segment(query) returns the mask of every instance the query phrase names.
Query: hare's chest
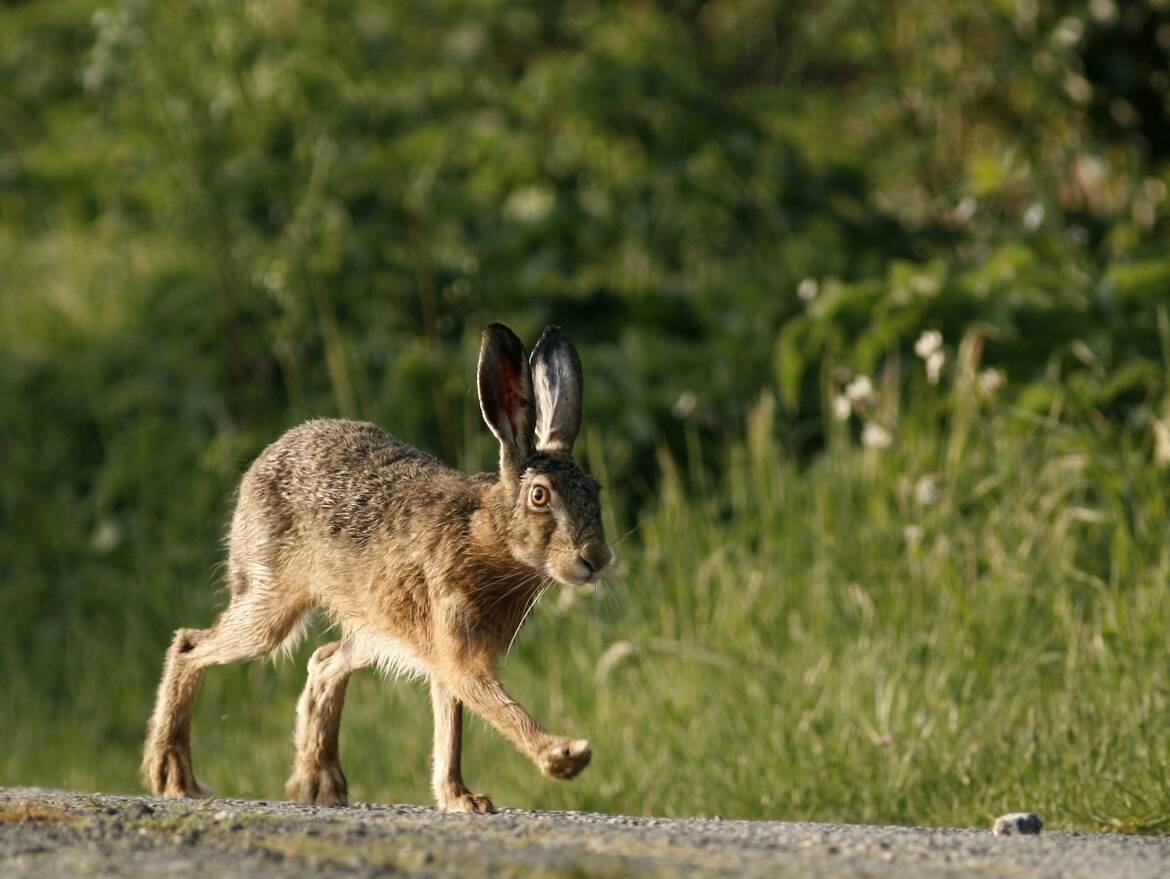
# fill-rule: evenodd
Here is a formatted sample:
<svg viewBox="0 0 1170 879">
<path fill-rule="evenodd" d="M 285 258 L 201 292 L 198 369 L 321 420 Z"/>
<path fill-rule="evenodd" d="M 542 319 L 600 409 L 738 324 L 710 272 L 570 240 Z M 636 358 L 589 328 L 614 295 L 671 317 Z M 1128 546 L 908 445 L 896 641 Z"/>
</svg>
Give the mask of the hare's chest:
<svg viewBox="0 0 1170 879">
<path fill-rule="evenodd" d="M 387 677 L 426 678 L 429 674 L 428 669 L 416 650 L 408 641 L 398 636 L 382 632 L 364 630 L 351 633 L 346 638 L 355 654 L 360 655 L 365 664 L 376 667 L 380 673 Z"/>
</svg>

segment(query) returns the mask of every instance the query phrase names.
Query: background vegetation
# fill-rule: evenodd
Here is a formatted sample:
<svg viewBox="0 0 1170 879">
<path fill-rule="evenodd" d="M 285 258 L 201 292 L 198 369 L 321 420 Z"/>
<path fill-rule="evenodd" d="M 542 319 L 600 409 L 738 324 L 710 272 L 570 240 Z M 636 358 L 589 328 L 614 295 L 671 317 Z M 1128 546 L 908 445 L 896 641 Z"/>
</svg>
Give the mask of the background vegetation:
<svg viewBox="0 0 1170 879">
<path fill-rule="evenodd" d="M 583 457 L 604 482 L 620 563 L 597 594 L 549 596 L 504 669 L 509 686 L 553 727 L 592 736 L 597 761 L 571 786 L 547 782 L 485 728 L 470 732 L 468 777 L 503 805 L 794 819 L 971 824 L 1016 807 L 1041 810 L 1052 826 L 1162 831 L 1170 827 L 1167 642 L 1170 625 L 1170 248 L 1170 6 L 1163 0 L 779 3 L 774 0 L 638 3 L 441 0 L 427 4 L 281 0 L 167 2 L 7 3 L 0 16 L 0 781 L 134 791 L 138 748 L 170 630 L 209 622 L 223 601 L 216 569 L 236 476 L 280 431 L 314 414 L 368 418 L 463 467 L 490 467 L 494 453 L 471 391 L 478 328 L 500 318 L 531 341 L 547 321 L 565 324 L 580 345 L 588 380 Z M 195 764 L 220 793 L 280 797 L 304 655 L 292 662 L 211 671 L 198 708 Z M 361 675 L 352 686 L 342 745 L 356 797 L 425 802 L 430 709 L 424 692 Z"/>
</svg>

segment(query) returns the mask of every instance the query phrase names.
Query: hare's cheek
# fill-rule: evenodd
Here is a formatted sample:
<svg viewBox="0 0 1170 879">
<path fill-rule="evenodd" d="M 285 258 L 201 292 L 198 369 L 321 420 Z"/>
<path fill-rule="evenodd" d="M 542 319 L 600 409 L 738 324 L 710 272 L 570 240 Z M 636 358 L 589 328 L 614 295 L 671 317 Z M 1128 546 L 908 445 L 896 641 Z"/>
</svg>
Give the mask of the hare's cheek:
<svg viewBox="0 0 1170 879">
<path fill-rule="evenodd" d="M 556 522 L 550 516 L 546 522 L 541 522 L 537 530 L 536 539 L 540 547 L 546 551 L 555 541 L 558 530 Z"/>
<path fill-rule="evenodd" d="M 515 524 L 511 533 L 511 540 L 530 562 L 534 561 L 544 555 L 548 540 L 547 530 L 544 519 L 552 517 L 536 516 L 531 514 Z"/>
<path fill-rule="evenodd" d="M 574 542 L 566 529 L 558 528 L 550 537 L 547 553 L 551 558 L 555 558 L 569 565 L 576 557 Z"/>
</svg>

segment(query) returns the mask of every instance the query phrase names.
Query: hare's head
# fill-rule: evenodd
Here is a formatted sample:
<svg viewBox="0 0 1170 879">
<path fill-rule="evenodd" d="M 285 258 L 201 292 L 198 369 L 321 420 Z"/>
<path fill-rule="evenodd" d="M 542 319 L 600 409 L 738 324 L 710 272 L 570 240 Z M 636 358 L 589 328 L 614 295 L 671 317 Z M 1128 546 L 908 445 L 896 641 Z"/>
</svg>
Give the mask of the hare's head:
<svg viewBox="0 0 1170 879">
<path fill-rule="evenodd" d="M 508 327 L 495 322 L 484 330 L 478 369 L 478 388 L 483 417 L 500 443 L 500 486 L 507 494 L 511 510 L 505 538 L 508 550 L 516 559 L 565 584 L 595 582 L 612 557 L 603 532 L 598 482 L 577 466 L 570 453 L 581 423 L 583 378 L 577 350 L 557 326 L 547 327 L 527 361 L 522 343 Z"/>
</svg>

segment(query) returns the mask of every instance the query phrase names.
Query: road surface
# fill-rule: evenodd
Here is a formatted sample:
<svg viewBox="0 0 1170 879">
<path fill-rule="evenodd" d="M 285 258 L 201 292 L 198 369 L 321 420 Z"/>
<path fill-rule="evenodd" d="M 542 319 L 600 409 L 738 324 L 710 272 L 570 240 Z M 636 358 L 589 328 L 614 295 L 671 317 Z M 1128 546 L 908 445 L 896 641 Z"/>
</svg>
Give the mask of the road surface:
<svg viewBox="0 0 1170 879">
<path fill-rule="evenodd" d="M 981 877 L 1077 877 L 1141 879 L 1170 876 L 1170 838 L 1058 832 L 1000 838 L 980 829 L 935 829 L 699 819 L 640 818 L 583 813 L 504 811 L 490 816 L 441 815 L 426 807 L 360 804 L 343 809 L 233 800 L 165 800 L 153 797 L 69 793 L 28 788 L 0 788 L 0 877 L 260 877 L 460 877 L 687 877 L 824 877 L 830 879 L 861 877 Z"/>
</svg>

